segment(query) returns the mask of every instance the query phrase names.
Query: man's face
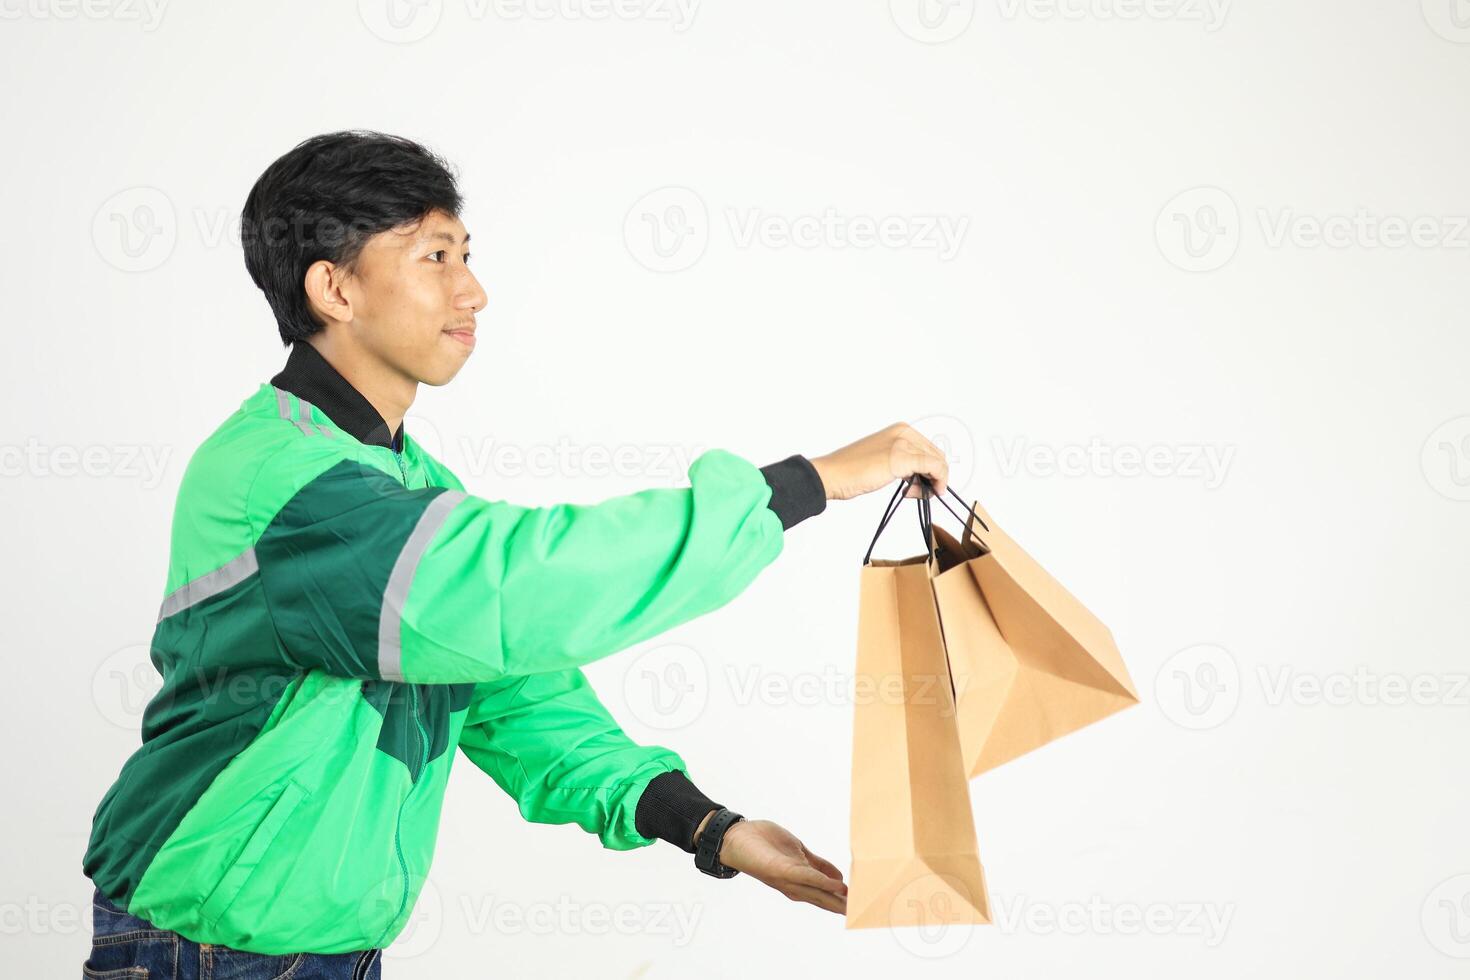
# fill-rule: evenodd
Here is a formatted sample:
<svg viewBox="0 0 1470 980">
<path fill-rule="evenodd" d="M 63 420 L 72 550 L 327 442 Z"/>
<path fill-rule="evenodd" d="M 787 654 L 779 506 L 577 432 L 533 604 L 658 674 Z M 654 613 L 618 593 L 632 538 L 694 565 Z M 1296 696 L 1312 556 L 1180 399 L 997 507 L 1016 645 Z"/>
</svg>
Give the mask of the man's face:
<svg viewBox="0 0 1470 980">
<path fill-rule="evenodd" d="M 355 340 L 378 359 L 412 380 L 435 386 L 445 384 L 456 375 L 474 349 L 475 312 L 485 307 L 486 295 L 468 266 L 470 238 L 459 218 L 435 210 L 421 221 L 374 235 L 365 245 L 356 264 L 356 274 L 342 283 L 342 292 L 351 302 L 352 320 L 350 327 Z"/>
</svg>

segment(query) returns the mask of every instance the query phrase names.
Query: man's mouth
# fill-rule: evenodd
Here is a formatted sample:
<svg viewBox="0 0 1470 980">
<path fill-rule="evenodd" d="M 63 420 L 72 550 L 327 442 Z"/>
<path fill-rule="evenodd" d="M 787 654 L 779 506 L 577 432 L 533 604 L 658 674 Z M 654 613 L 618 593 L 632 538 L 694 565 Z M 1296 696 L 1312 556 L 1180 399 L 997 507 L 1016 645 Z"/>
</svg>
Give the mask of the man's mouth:
<svg viewBox="0 0 1470 980">
<path fill-rule="evenodd" d="M 450 336 L 459 342 L 472 349 L 475 345 L 474 328 L 468 328 L 466 329 L 458 329 L 446 331 Z"/>
</svg>

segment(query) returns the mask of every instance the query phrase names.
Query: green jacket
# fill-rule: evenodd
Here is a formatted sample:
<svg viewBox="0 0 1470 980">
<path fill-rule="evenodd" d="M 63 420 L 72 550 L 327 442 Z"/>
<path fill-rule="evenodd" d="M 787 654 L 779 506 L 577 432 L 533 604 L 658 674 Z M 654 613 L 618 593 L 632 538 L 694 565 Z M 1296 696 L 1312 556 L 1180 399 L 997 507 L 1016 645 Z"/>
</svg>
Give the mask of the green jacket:
<svg viewBox="0 0 1470 980">
<path fill-rule="evenodd" d="M 784 530 L 826 507 L 820 480 L 808 461 L 797 455 L 763 468 L 720 448 L 706 451 L 689 466 L 688 487 L 646 490 L 597 503 L 531 508 L 469 494 L 451 471 L 400 430 L 391 436 L 375 410 L 308 343 L 297 343 L 284 370 L 243 402 L 191 457 L 177 496 L 165 595 L 151 643 L 151 659 L 164 681 L 142 718 L 142 741 L 98 806 L 82 869 L 117 906 L 194 941 L 267 954 L 344 952 L 388 945 L 406 924 L 431 863 L 445 785 L 457 747 L 515 800 L 527 821 L 577 824 L 611 849 L 642 848 L 661 836 L 688 850 L 694 824 L 715 804 L 688 783 L 679 754 L 630 740 L 602 706 L 580 668 L 728 603 L 782 552 Z"/>
</svg>

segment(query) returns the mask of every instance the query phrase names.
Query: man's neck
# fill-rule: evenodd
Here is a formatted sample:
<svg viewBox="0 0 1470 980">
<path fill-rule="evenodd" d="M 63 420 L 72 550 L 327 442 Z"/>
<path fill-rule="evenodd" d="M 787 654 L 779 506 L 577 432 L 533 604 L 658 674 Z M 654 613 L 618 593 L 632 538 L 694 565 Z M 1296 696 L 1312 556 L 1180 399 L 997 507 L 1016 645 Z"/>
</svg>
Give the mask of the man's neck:
<svg viewBox="0 0 1470 980">
<path fill-rule="evenodd" d="M 396 432 L 417 394 L 417 382 L 407 377 L 369 355 L 360 348 L 335 343 L 323 332 L 303 341 L 310 345 L 369 402 L 386 423 L 389 433 Z"/>
</svg>

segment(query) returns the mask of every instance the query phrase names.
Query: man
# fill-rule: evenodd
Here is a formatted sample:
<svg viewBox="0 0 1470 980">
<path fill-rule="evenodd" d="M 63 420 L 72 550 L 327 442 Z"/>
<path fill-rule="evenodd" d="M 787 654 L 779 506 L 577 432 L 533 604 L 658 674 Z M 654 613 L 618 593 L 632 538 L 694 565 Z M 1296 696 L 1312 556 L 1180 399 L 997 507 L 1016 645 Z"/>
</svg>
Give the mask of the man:
<svg viewBox="0 0 1470 980">
<path fill-rule="evenodd" d="M 843 913 L 846 888 L 839 870 L 774 822 L 744 819 L 696 789 L 675 751 L 629 740 L 599 701 L 579 668 L 726 604 L 782 551 L 784 533 L 834 499 L 847 499 L 917 473 L 944 490 L 948 466 L 933 444 L 901 423 L 812 461 L 798 455 L 761 467 L 723 449 L 708 450 L 690 464 L 688 488 L 646 490 L 595 504 L 531 508 L 476 496 L 402 430 L 419 384 L 445 385 L 471 356 L 486 295 L 472 273 L 459 193 L 445 163 L 414 142 L 371 132 L 343 132 L 308 139 L 271 165 L 252 188 L 241 218 L 247 269 L 268 300 L 290 357 L 195 452 L 182 479 L 173 520 L 169 575 L 150 651 L 164 685 L 143 714 L 142 743 L 98 806 L 83 869 L 96 885 L 90 976 L 142 966 L 164 976 L 206 976 L 238 966 L 260 976 L 379 976 L 378 952 L 404 928 L 431 862 L 444 788 L 456 747 L 514 798 L 525 820 L 577 824 L 611 849 L 635 849 L 661 838 L 695 855 L 699 869 L 721 878 L 744 872 L 795 900 Z"/>
</svg>

